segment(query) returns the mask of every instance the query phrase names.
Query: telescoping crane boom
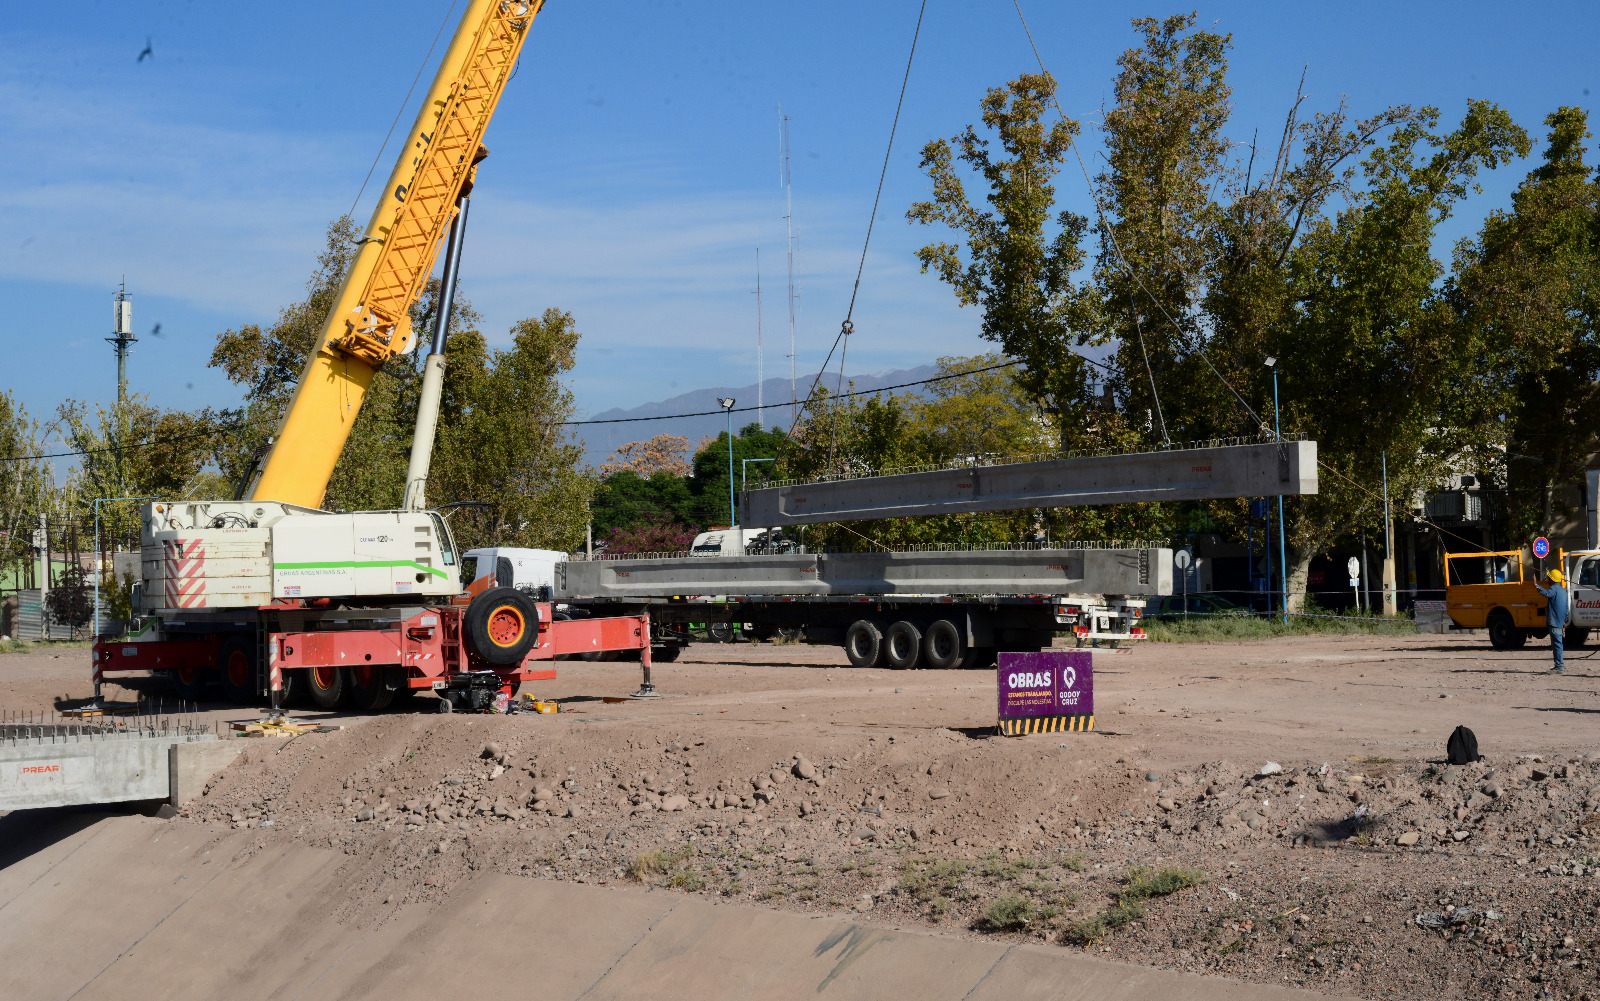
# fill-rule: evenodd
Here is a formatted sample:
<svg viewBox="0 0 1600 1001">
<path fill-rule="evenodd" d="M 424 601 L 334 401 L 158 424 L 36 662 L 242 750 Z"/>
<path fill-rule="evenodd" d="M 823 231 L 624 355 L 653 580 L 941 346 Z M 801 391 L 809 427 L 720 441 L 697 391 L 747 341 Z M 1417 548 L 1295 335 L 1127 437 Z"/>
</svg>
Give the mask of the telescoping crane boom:
<svg viewBox="0 0 1600 1001">
<path fill-rule="evenodd" d="M 320 508 L 329 481 L 377 369 L 389 359 L 410 349 L 415 336 L 407 313 L 421 293 L 434 266 L 439 244 L 456 215 L 458 200 L 483 152 L 482 139 L 543 0 L 471 0 L 421 107 L 334 304 L 315 343 L 291 403 L 248 498 L 253 501 L 276 501 L 308 508 Z"/>
</svg>

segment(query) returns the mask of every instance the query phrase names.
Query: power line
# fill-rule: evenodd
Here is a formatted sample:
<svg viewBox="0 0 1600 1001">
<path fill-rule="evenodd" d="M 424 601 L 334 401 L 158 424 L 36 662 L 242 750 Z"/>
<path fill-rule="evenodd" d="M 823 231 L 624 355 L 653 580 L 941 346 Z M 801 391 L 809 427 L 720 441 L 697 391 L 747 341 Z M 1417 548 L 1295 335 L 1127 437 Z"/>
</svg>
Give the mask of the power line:
<svg viewBox="0 0 1600 1001">
<path fill-rule="evenodd" d="M 76 457 L 179 443 L 196 439 L 213 437 L 221 432 L 244 430 L 250 423 L 242 419 L 210 425 L 206 430 L 158 438 L 149 438 L 133 443 L 89 449 L 6 457 L 0 457 L 0 462 L 17 462 Z M 887 391 L 955 379 L 1011 367 L 1021 363 L 1015 360 L 981 367 L 909 382 L 841 394 L 840 398 L 872 395 Z M 559 422 L 557 426 L 592 425 L 680 419 L 699 416 L 718 415 L 729 412 L 720 409 L 712 411 L 673 414 L 657 416 Z M 1085 362 L 1109 370 L 1110 366 L 1086 357 Z M 759 407 L 736 408 L 731 412 L 746 412 L 762 409 Z"/>
<path fill-rule="evenodd" d="M 1003 363 L 900 384 L 885 386 L 870 390 L 853 391 L 836 395 L 835 399 L 872 395 L 890 390 L 949 380 L 1015 366 L 1022 363 L 1016 360 Z M 759 409 L 758 407 L 748 406 L 726 410 L 720 409 L 709 411 L 655 416 L 560 422 L 564 426 L 624 423 L 718 415 L 731 412 L 747 412 Z M 1088 359 L 1084 359 L 1092 364 L 1101 364 Z"/>
</svg>

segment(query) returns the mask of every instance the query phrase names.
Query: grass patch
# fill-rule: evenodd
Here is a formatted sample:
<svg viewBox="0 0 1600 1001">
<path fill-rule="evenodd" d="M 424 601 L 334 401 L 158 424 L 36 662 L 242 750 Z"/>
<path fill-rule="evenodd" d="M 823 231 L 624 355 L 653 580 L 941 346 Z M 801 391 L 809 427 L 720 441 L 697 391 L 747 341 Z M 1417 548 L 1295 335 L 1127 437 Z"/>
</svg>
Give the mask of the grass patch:
<svg viewBox="0 0 1600 1001">
<path fill-rule="evenodd" d="M 1062 865 L 1070 871 L 1075 872 L 1083 872 L 1088 869 L 1089 864 L 1085 856 L 1080 853 L 1073 853 L 1062 860 Z"/>
<path fill-rule="evenodd" d="M 1193 615 L 1189 619 L 1146 620 L 1143 624 L 1150 641 L 1171 643 L 1261 640 L 1289 636 L 1322 635 L 1400 635 L 1414 632 L 1415 625 L 1412 619 L 1404 617 L 1379 618 L 1333 615 L 1301 616 L 1291 615 L 1287 624 L 1280 620 L 1242 614 L 1220 614 L 1207 616 Z"/>
<path fill-rule="evenodd" d="M 975 927 L 980 930 L 994 932 L 1022 931 L 1035 924 L 1049 921 L 1060 912 L 1054 906 L 1040 905 L 1025 897 L 1014 895 L 1009 895 L 993 901 L 975 923 Z"/>
<path fill-rule="evenodd" d="M 1018 866 L 1003 859 L 998 852 L 990 852 L 984 856 L 982 860 L 981 875 L 989 879 L 1004 881 L 1011 881 L 1018 878 Z"/>
<path fill-rule="evenodd" d="M 70 640 L 26 641 L 8 639 L 0 641 L 0 654 L 13 653 L 47 652 L 74 649 L 86 649 L 93 645 L 91 640 Z"/>
<path fill-rule="evenodd" d="M 1158 870 L 1134 868 L 1128 874 L 1122 887 L 1114 894 L 1112 906 L 1090 918 L 1071 923 L 1062 929 L 1062 939 L 1076 944 L 1087 945 L 1094 943 L 1115 929 L 1146 915 L 1145 901 L 1197 885 L 1205 881 L 1205 875 L 1199 870 L 1170 868 Z"/>
<path fill-rule="evenodd" d="M 954 860 L 941 860 L 925 866 L 919 865 L 914 861 L 908 859 L 903 866 L 899 888 L 918 902 L 929 903 L 940 897 L 948 897 L 956 891 L 962 878 L 967 872 L 969 867 L 965 862 Z"/>
<path fill-rule="evenodd" d="M 675 882 L 687 874 L 682 864 L 697 853 L 692 844 L 674 849 L 663 849 L 643 854 L 633 860 L 628 869 L 628 877 L 643 884 L 665 877 L 667 885 L 679 885 Z"/>
</svg>

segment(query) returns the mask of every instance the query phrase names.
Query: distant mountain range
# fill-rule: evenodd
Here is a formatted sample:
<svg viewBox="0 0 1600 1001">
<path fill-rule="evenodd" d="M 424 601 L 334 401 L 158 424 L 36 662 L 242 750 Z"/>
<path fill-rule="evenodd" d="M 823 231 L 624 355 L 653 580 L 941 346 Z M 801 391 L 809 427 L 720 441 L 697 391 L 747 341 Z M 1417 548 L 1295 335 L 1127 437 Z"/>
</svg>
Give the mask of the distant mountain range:
<svg viewBox="0 0 1600 1001">
<path fill-rule="evenodd" d="M 583 424 L 573 428 L 575 436 L 584 446 L 584 462 L 598 468 L 620 445 L 668 433 L 687 438 L 691 449 L 707 436 L 715 436 L 726 429 L 727 417 L 716 413 L 701 416 L 674 418 L 667 416 L 718 410 L 718 398 L 734 397 L 739 408 L 757 404 L 757 384 L 738 387 L 708 387 L 630 409 L 613 408 L 586 419 L 612 421 L 631 419 L 621 423 Z M 788 379 L 774 378 L 762 383 L 762 402 L 768 405 L 758 414 L 755 410 L 733 413 L 734 430 L 759 420 L 766 426 L 786 429 L 791 422 L 790 387 Z M 847 376 L 857 393 L 922 380 L 938 374 L 933 364 L 870 374 Z M 813 373 L 799 378 L 797 392 L 803 399 L 817 375 Z M 824 385 L 831 389 L 838 375 L 824 375 Z M 904 392 L 918 392 L 918 386 Z"/>
</svg>

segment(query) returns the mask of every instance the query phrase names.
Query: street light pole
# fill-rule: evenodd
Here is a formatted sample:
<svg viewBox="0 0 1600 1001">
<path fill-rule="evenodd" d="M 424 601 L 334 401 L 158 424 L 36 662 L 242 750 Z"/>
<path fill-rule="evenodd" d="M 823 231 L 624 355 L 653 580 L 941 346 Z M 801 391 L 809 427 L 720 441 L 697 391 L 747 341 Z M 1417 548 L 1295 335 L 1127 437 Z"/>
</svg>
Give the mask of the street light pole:
<svg viewBox="0 0 1600 1001">
<path fill-rule="evenodd" d="M 737 525 L 737 517 L 735 509 L 735 496 L 733 478 L 733 458 L 731 416 L 733 407 L 737 401 L 733 398 L 719 398 L 718 403 L 727 413 L 728 470 L 729 482 L 730 528 Z"/>
<path fill-rule="evenodd" d="M 1288 603 L 1286 547 L 1285 537 L 1283 495 L 1279 494 L 1277 498 L 1278 516 L 1278 530 L 1280 546 L 1280 578 L 1282 582 L 1282 608 L 1284 625 L 1288 623 Z M 1272 370 L 1273 382 L 1274 412 L 1274 434 L 1281 448 L 1282 439 L 1279 401 L 1277 357 L 1269 356 L 1264 363 Z"/>
</svg>

